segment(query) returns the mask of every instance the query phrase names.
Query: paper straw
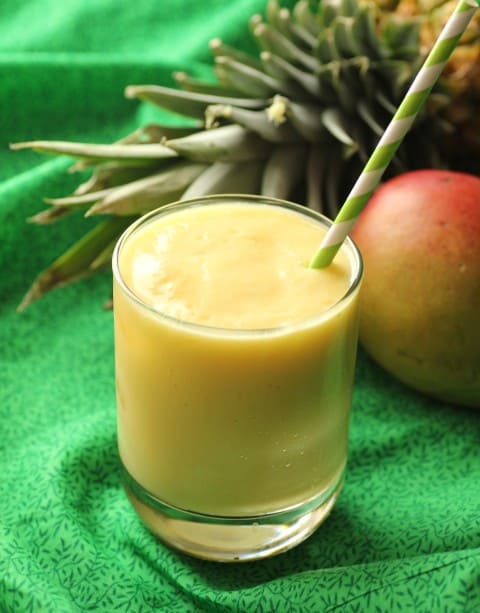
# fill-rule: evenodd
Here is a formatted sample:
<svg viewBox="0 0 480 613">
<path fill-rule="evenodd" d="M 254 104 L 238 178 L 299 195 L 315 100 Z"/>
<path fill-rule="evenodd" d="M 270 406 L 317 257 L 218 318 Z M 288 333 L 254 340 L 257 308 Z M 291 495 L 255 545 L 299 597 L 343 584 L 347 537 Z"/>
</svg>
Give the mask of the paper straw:
<svg viewBox="0 0 480 613">
<path fill-rule="evenodd" d="M 480 4 L 480 0 L 460 0 L 454 11 L 442 30 L 438 38 L 377 145 L 327 233 L 309 264 L 310 268 L 322 268 L 328 266 L 341 246 L 373 192 L 425 101 L 476 10 Z"/>
</svg>

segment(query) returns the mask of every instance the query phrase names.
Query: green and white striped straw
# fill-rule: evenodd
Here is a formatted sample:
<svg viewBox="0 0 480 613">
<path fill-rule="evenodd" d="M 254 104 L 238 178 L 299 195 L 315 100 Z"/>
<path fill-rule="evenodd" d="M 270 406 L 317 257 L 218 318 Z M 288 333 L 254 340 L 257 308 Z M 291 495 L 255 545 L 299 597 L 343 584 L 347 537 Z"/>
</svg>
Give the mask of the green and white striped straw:
<svg viewBox="0 0 480 613">
<path fill-rule="evenodd" d="M 310 268 L 322 268 L 329 265 L 354 225 L 359 215 L 380 181 L 383 174 L 415 119 L 472 17 L 480 4 L 480 0 L 460 0 L 418 73 L 376 147 L 327 233 L 309 264 Z"/>
</svg>

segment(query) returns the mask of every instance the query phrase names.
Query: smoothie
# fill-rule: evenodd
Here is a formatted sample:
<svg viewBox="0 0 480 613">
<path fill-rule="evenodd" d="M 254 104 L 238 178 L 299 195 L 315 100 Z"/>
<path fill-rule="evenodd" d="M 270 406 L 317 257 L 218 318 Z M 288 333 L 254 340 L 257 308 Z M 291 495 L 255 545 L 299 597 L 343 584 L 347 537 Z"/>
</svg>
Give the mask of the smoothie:
<svg viewBox="0 0 480 613">
<path fill-rule="evenodd" d="M 114 298 L 119 452 L 128 474 L 150 494 L 169 505 L 197 513 L 229 517 L 262 515 L 299 505 L 340 482 L 347 458 L 347 436 L 357 335 L 359 260 L 351 243 L 344 246 L 332 265 L 321 271 L 306 267 L 326 230 L 325 224 L 298 209 L 225 198 L 205 205 L 165 208 L 133 227 L 117 247 Z"/>
</svg>

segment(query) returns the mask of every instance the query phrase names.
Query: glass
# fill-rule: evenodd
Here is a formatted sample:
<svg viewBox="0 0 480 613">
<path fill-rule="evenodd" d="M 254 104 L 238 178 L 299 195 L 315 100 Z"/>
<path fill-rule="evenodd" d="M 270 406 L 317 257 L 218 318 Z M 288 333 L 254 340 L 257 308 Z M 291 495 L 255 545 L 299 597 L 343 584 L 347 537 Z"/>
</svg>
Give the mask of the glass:
<svg viewBox="0 0 480 613">
<path fill-rule="evenodd" d="M 153 211 L 131 225 L 119 240 L 113 256 L 114 284 L 115 356 L 118 417 L 118 441 L 126 492 L 137 513 L 150 530 L 169 545 L 197 557 L 220 561 L 248 561 L 283 552 L 304 540 L 324 521 L 334 505 L 343 483 L 347 458 L 348 428 L 357 341 L 359 290 L 363 271 L 360 254 L 350 238 L 343 243 L 351 266 L 348 290 L 331 308 L 299 323 L 267 329 L 247 330 L 224 329 L 182 321 L 161 313 L 146 304 L 125 284 L 118 260 L 126 241 L 155 219 L 191 207 L 238 203 L 250 206 L 266 205 L 293 210 L 327 228 L 332 222 L 316 212 L 294 204 L 256 196 L 234 195 L 209 197 L 177 203 Z"/>
</svg>

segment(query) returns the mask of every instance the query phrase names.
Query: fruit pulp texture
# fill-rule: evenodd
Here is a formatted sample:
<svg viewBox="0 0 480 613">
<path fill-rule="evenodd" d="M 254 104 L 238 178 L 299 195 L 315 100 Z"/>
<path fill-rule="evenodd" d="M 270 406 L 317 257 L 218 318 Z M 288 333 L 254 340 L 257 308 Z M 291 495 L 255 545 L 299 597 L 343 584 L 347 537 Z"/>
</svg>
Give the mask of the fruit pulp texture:
<svg viewBox="0 0 480 613">
<path fill-rule="evenodd" d="M 358 291 L 347 293 L 352 277 L 352 258 L 345 246 L 333 264 L 325 270 L 311 270 L 306 265 L 325 231 L 321 222 L 273 205 L 213 204 L 176 211 L 153 219 L 135 230 L 119 250 L 119 273 L 133 295 L 114 282 L 116 368 L 119 450 L 126 469 L 148 491 L 166 503 L 192 511 L 219 516 L 254 515 L 277 511 L 303 502 L 327 489 L 340 475 L 346 463 L 348 424 L 357 335 Z"/>
</svg>

